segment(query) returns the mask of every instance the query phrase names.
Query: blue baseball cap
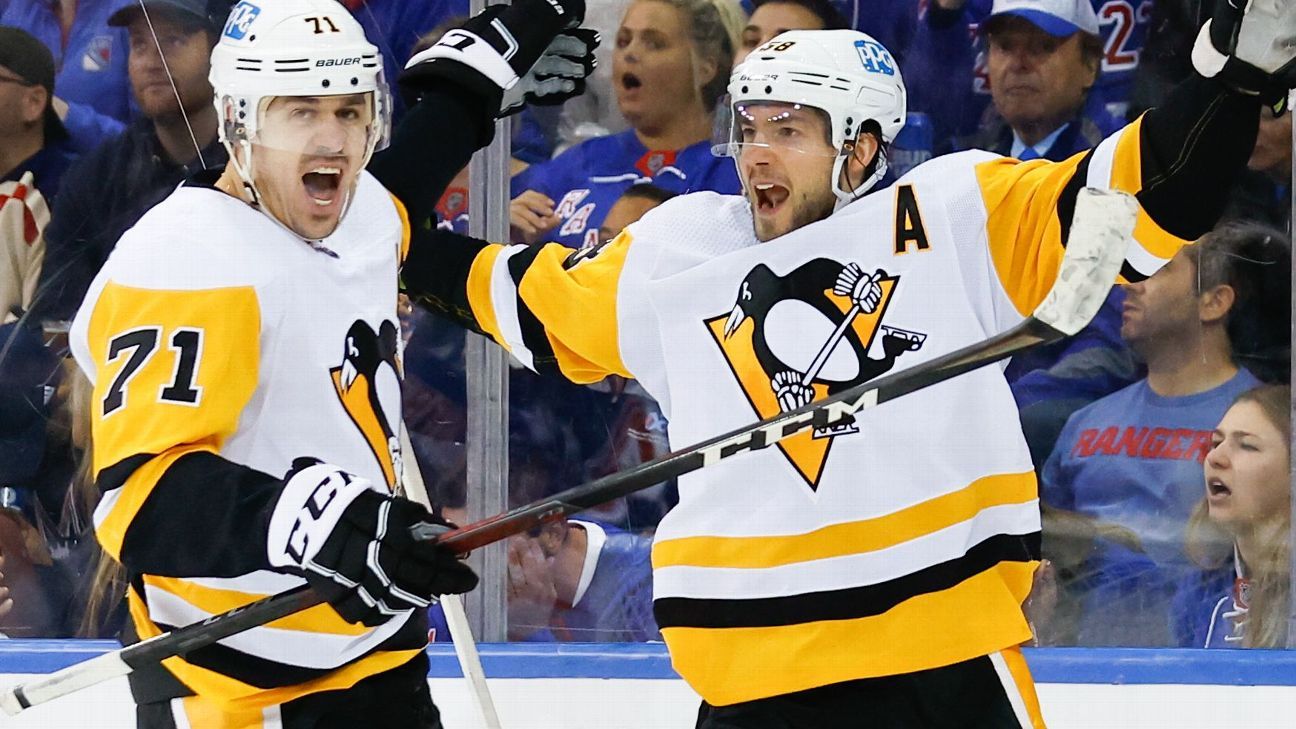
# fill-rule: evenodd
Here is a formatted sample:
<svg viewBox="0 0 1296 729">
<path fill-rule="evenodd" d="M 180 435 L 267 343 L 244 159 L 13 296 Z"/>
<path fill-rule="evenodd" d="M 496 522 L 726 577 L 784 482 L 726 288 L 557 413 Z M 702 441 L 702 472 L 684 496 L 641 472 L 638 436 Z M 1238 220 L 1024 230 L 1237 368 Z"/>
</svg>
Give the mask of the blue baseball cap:
<svg viewBox="0 0 1296 729">
<path fill-rule="evenodd" d="M 1082 32 L 1095 36 L 1099 36 L 1099 22 L 1090 0 L 995 0 L 993 4 L 991 14 L 981 26 L 983 30 L 988 30 L 992 20 L 1005 16 L 1018 16 L 1028 21 L 1050 35 L 1061 38 L 1068 37 L 1078 32 Z"/>
</svg>

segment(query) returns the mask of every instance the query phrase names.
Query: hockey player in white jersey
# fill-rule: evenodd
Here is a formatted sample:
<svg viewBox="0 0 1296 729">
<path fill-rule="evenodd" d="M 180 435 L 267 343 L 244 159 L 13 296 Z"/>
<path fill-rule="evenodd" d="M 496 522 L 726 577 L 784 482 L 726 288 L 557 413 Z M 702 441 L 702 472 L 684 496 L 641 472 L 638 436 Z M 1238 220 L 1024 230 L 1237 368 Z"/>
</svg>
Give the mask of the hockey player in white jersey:
<svg viewBox="0 0 1296 729">
<path fill-rule="evenodd" d="M 521 0 L 474 17 L 414 63 L 402 79 L 416 100 L 390 149 L 390 102 L 378 51 L 343 7 L 332 0 L 245 0 L 234 6 L 212 57 L 211 83 L 230 162 L 220 174 L 189 180 L 123 236 L 86 297 L 72 328 L 73 353 L 94 384 L 91 414 L 95 475 L 104 496 L 94 518 L 102 548 L 127 568 L 130 619 L 125 640 L 145 639 L 307 582 L 329 602 L 131 675 L 141 727 L 440 727 L 426 681 L 426 607 L 436 595 L 471 590 L 478 578 L 452 552 L 412 540 L 408 529 L 419 522 L 444 523 L 439 516 L 395 495 L 402 478 L 397 293 L 399 265 L 411 239 L 410 219 L 427 220 L 442 188 L 492 134 L 494 118 L 529 99 L 556 101 L 578 91 L 591 66 L 593 34 L 573 29 L 584 10 L 579 0 Z"/>
<path fill-rule="evenodd" d="M 732 75 L 733 131 L 721 148 L 735 158 L 746 195 L 686 194 L 657 207 L 602 248 L 573 254 L 560 246 L 501 246 L 442 231 L 414 244 L 402 278 L 414 299 L 489 335 L 532 369 L 584 383 L 612 374 L 636 378 L 661 405 L 676 444 L 698 442 L 888 371 L 936 357 L 1016 325 L 1040 303 L 1055 281 L 1078 193 L 1085 185 L 1135 193 L 1143 210 L 1121 274 L 1126 281 L 1147 277 L 1216 221 L 1230 183 L 1249 157 L 1261 105 L 1277 102 L 1296 81 L 1296 5 L 1288 0 L 1253 0 L 1246 14 L 1223 2 L 1195 51 L 1198 71 L 1156 108 L 1089 151 L 1059 163 L 1013 160 L 978 151 L 951 155 L 921 165 L 888 189 L 867 194 L 883 172 L 886 148 L 905 121 L 905 90 L 894 58 L 879 42 L 853 31 L 788 32 L 755 51 Z M 798 436 L 680 477 L 680 504 L 661 521 L 653 548 L 655 614 L 677 672 L 704 698 L 697 725 L 706 729 L 861 727 L 893 729 L 1039 727 L 1043 724 L 1030 675 L 1017 647 L 1031 637 L 1022 609 L 1039 555 L 1037 483 L 1011 395 L 1000 370 L 988 367 L 857 414 L 853 424 Z"/>
</svg>

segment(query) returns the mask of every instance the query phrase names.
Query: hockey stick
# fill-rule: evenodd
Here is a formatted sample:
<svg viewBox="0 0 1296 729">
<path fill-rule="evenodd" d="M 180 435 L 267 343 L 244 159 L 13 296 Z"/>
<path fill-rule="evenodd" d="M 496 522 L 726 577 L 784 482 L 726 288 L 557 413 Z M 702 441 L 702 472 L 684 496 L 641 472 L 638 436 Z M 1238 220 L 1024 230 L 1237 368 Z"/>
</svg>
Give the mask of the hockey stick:
<svg viewBox="0 0 1296 729">
<path fill-rule="evenodd" d="M 761 449 L 805 431 L 849 422 L 853 414 L 1078 332 L 1095 315 L 1117 277 L 1134 224 L 1137 205 L 1129 195 L 1084 190 L 1079 193 L 1068 245 L 1052 290 L 1031 316 L 1010 330 L 942 356 L 683 449 L 619 473 L 609 475 L 545 499 L 448 532 L 431 525 L 416 525 L 416 538 L 433 539 L 457 551 L 465 552 L 713 464 L 746 451 Z M 56 672 L 0 692 L 0 706 L 9 715 L 173 656 L 182 655 L 234 634 L 276 620 L 323 602 L 308 586 L 301 586 Z"/>
<path fill-rule="evenodd" d="M 461 599 L 458 595 L 444 595 L 440 600 L 454 648 L 477 709 L 485 729 L 502 729 L 476 645 Z M 422 474 L 406 428 L 402 421 L 399 432 L 401 448 L 406 455 L 404 460 L 405 496 L 430 510 L 432 506 Z"/>
</svg>

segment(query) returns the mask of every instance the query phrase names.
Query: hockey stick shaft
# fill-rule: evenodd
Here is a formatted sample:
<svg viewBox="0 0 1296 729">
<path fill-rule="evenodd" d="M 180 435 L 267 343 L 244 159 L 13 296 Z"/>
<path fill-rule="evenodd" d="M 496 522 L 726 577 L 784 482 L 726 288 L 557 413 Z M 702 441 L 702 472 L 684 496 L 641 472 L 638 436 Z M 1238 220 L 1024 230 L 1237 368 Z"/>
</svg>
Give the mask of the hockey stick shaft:
<svg viewBox="0 0 1296 729">
<path fill-rule="evenodd" d="M 1076 333 L 1094 316 L 1116 279 L 1138 208 L 1130 196 L 1085 190 L 1080 194 L 1066 254 L 1052 290 L 1032 316 L 1010 330 L 897 373 L 887 375 L 785 413 L 730 432 L 635 467 L 568 490 L 548 498 L 448 532 L 430 529 L 419 537 L 433 539 L 462 553 L 711 465 L 745 451 L 758 450 L 807 430 L 835 425 L 864 410 Z M 100 657 L 0 693 L 0 707 L 12 715 L 24 709 L 173 656 L 185 654 L 229 636 L 319 604 L 323 601 L 307 586 L 301 586 Z"/>
<path fill-rule="evenodd" d="M 486 678 L 474 637 L 460 595 L 444 595 L 440 601 L 452 642 L 471 695 L 485 729 L 501 729 L 501 724 Z M 433 508 L 427 488 L 404 422 L 402 421 L 399 434 L 402 451 L 405 455 L 404 464 L 404 481 L 406 496 L 429 510 Z"/>
</svg>

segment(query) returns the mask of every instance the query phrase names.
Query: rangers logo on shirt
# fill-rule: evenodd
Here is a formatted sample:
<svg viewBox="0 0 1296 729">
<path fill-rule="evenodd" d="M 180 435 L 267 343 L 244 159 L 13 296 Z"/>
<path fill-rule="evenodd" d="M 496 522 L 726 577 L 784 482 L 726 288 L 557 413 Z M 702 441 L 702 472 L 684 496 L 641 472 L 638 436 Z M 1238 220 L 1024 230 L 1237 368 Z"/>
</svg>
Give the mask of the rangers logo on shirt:
<svg viewBox="0 0 1296 729">
<path fill-rule="evenodd" d="M 762 263 L 751 270 L 742 282 L 732 311 L 704 321 L 753 409 L 763 420 L 872 379 L 892 369 L 898 356 L 921 348 L 927 335 L 881 324 L 900 278 L 880 269 L 869 275 L 858 265 L 818 257 L 781 276 Z M 811 489 L 815 491 L 834 438 L 859 432 L 853 423 L 787 438 L 777 445 Z M 881 332 L 881 358 L 870 357 L 870 350 Z"/>
<path fill-rule="evenodd" d="M 113 40 L 111 36 L 105 35 L 93 38 L 87 46 L 81 60 L 82 69 L 91 72 L 99 72 L 108 68 L 111 62 Z"/>
</svg>

